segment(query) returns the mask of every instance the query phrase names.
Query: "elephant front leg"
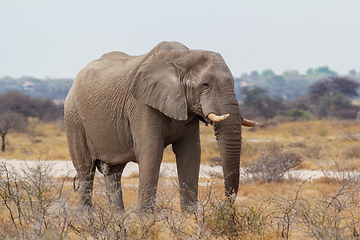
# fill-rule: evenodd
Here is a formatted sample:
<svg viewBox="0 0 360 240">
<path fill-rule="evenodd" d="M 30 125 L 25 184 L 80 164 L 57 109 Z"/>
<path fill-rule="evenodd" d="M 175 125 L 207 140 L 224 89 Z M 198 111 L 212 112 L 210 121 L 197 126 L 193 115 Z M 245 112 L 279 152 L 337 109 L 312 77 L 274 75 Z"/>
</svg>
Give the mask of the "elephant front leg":
<svg viewBox="0 0 360 240">
<path fill-rule="evenodd" d="M 148 107 L 144 107 L 141 111 L 142 115 L 141 119 L 136 118 L 130 123 L 132 136 L 133 134 L 134 149 L 136 160 L 139 165 L 139 188 L 137 208 L 143 212 L 153 212 L 155 206 L 157 186 L 158 184 L 160 167 L 163 155 L 164 147 L 164 140 L 163 125 L 161 115 L 158 115 L 156 111 Z"/>
<path fill-rule="evenodd" d="M 199 132 L 197 128 L 197 132 L 195 129 L 193 134 L 173 144 L 173 150 L 176 156 L 176 160 L 179 182 L 180 193 L 181 207 L 182 211 L 195 211 L 198 194 L 198 185 L 200 162 L 201 154 Z"/>
<path fill-rule="evenodd" d="M 140 211 L 145 212 L 153 212 L 156 202 L 156 194 L 159 177 L 160 165 L 161 165 L 162 153 L 161 157 L 144 159 L 139 162 L 139 185 L 138 202 L 137 207 Z"/>
</svg>

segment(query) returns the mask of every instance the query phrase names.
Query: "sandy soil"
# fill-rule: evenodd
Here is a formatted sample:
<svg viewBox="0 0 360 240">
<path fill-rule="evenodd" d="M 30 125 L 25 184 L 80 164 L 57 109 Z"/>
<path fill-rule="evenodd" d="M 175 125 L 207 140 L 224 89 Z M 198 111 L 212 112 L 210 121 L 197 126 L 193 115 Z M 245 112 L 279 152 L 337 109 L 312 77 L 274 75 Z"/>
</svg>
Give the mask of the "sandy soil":
<svg viewBox="0 0 360 240">
<path fill-rule="evenodd" d="M 4 169 L 5 165 L 8 170 L 13 171 L 22 176 L 27 174 L 38 166 L 42 166 L 46 169 L 55 177 L 74 177 L 76 173 L 73 165 L 71 161 L 36 161 L 16 160 L 12 160 L 0 159 L 0 171 Z M 332 177 L 345 177 L 352 176 L 356 173 L 350 172 L 326 172 L 318 170 L 292 170 L 294 171 L 289 171 L 286 177 L 290 177 L 304 179 L 313 179 L 320 178 L 325 176 Z M 200 168 L 200 178 L 210 178 L 213 176 L 222 176 L 222 166 L 211 166 L 206 164 L 202 164 Z M 166 177 L 173 176 L 177 176 L 176 163 L 163 163 L 161 166 L 160 175 Z M 135 176 L 138 172 L 138 165 L 135 163 L 129 162 L 125 168 L 123 174 L 124 177 Z M 101 175 L 97 170 L 97 176 Z"/>
<path fill-rule="evenodd" d="M 0 159 L 1 166 L 6 166 L 8 170 L 14 171 L 21 175 L 27 174 L 26 172 L 30 171 L 38 166 L 43 166 L 49 170 L 55 177 L 66 177 L 64 176 L 74 177 L 76 173 L 73 165 L 71 161 L 41 161 L 19 160 L 12 160 Z M 204 178 L 209 178 L 213 174 L 222 173 L 222 170 L 221 166 L 216 166 L 212 167 L 208 165 L 201 165 L 200 176 Z M 161 176 L 177 176 L 176 164 L 174 163 L 162 163 L 160 172 Z M 126 165 L 123 174 L 125 178 L 138 173 L 138 164 L 131 162 Z M 96 174 L 101 175 L 97 170 Z"/>
</svg>

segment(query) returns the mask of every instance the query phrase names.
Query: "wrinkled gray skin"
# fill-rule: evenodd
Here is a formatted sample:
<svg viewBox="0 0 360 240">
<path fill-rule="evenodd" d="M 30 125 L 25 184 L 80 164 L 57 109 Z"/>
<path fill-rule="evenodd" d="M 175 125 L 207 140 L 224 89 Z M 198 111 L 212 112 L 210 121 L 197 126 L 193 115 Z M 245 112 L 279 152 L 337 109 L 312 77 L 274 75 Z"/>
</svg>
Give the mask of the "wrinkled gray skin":
<svg viewBox="0 0 360 240">
<path fill-rule="evenodd" d="M 111 52 L 92 62 L 79 72 L 65 101 L 65 124 L 70 153 L 79 181 L 79 204 L 90 206 L 94 175 L 96 166 L 105 176 L 108 190 L 111 194 L 111 201 L 122 210 L 124 209 L 121 187 L 121 174 L 126 164 L 131 161 L 139 163 L 139 182 L 138 209 L 149 212 L 153 209 L 159 176 L 159 171 L 164 148 L 170 144 L 176 156 L 182 210 L 191 210 L 197 201 L 200 158 L 199 120 L 212 123 L 207 117 L 211 112 L 218 115 L 231 114 L 226 120 L 213 124 L 219 147 L 224 172 L 226 196 L 233 200 L 238 192 L 242 118 L 234 91 L 234 80 L 230 71 L 220 54 L 208 51 L 190 50 L 185 46 L 176 42 L 162 42 L 148 53 L 140 56 L 130 56 L 121 52 Z"/>
</svg>

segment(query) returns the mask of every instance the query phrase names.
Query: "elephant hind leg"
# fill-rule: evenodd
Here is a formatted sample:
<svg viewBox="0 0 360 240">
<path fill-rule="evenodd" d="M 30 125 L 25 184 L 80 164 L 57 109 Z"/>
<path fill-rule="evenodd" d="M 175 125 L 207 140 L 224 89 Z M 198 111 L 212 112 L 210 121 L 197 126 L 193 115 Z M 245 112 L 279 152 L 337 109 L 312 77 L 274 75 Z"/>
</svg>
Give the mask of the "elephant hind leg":
<svg viewBox="0 0 360 240">
<path fill-rule="evenodd" d="M 92 198 L 93 184 L 95 172 L 95 168 L 93 168 L 89 173 L 83 174 L 79 174 L 78 172 L 79 186 L 79 201 L 78 199 L 79 205 L 91 207 L 92 205 Z"/>
<path fill-rule="evenodd" d="M 92 197 L 93 183 L 96 169 L 95 162 L 91 155 L 87 142 L 85 131 L 81 120 L 76 111 L 66 111 L 64 122 L 65 122 L 66 132 L 70 155 L 74 166 L 77 172 L 77 178 L 79 182 L 79 187 L 78 191 L 79 197 L 79 205 L 91 207 L 92 203 Z"/>
<path fill-rule="evenodd" d="M 76 165 L 74 161 L 73 161 L 75 167 L 77 171 L 77 178 L 79 182 L 79 188 L 78 190 L 79 194 L 79 198 L 78 202 L 80 204 L 78 205 L 91 207 L 92 205 L 92 197 L 93 185 L 96 167 L 94 161 L 92 161 L 87 164 Z"/>
<path fill-rule="evenodd" d="M 126 164 L 111 165 L 107 163 L 102 162 L 98 160 L 96 163 L 96 165 L 99 171 L 104 174 L 105 178 L 106 190 L 110 203 L 115 206 L 122 212 L 125 210 L 123 200 L 122 190 L 121 183 L 121 179 L 122 173 L 126 165 Z"/>
<path fill-rule="evenodd" d="M 79 183 L 78 194 L 79 198 L 78 201 L 79 205 L 89 207 L 93 206 L 92 205 L 92 197 L 93 187 L 95 172 L 96 169 L 94 161 L 93 161 L 88 164 L 77 165 L 74 163 L 75 169 L 76 167 L 77 173 L 76 178 L 78 179 Z"/>
</svg>

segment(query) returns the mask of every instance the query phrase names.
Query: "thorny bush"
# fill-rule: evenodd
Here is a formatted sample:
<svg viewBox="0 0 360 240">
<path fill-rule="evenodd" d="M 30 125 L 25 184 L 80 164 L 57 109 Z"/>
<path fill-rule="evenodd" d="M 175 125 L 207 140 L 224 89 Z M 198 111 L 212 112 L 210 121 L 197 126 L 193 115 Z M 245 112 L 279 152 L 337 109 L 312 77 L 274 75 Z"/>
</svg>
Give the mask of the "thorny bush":
<svg viewBox="0 0 360 240">
<path fill-rule="evenodd" d="M 284 180 L 285 174 L 290 170 L 294 168 L 299 165 L 303 161 L 300 155 L 294 152 L 275 153 L 269 152 L 271 153 L 266 153 L 246 168 L 246 173 L 251 174 L 253 179 L 259 181 L 263 183 L 268 182 L 279 182 Z"/>
<path fill-rule="evenodd" d="M 271 191 L 269 185 L 263 192 L 271 193 L 256 198 L 243 196 L 232 206 L 218 194 L 221 185 L 208 178 L 207 187 L 201 191 L 198 207 L 194 213 L 181 213 L 178 204 L 178 187 L 177 182 L 164 178 L 159 185 L 166 184 L 165 188 L 159 190 L 159 199 L 153 214 L 139 214 L 133 205 L 128 206 L 127 211 L 122 213 L 116 212 L 107 200 L 107 196 L 104 192 L 95 202 L 92 210 L 79 208 L 74 204 L 68 191 L 71 187 L 71 182 L 52 178 L 51 162 L 40 162 L 37 166 L 16 171 L 5 164 L 0 164 L 0 239 L 163 239 L 167 238 L 178 239 L 294 239 L 359 239 L 360 211 L 359 177 L 355 177 L 336 183 L 316 182 L 308 180 L 301 183 L 288 183 L 289 191 Z M 124 191 L 136 191 L 137 189 L 125 188 Z M 261 184 L 251 183 L 257 188 L 261 188 Z M 281 155 L 283 159 L 289 159 L 289 155 Z"/>
</svg>

